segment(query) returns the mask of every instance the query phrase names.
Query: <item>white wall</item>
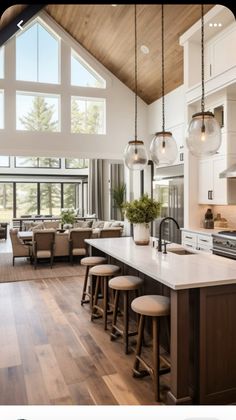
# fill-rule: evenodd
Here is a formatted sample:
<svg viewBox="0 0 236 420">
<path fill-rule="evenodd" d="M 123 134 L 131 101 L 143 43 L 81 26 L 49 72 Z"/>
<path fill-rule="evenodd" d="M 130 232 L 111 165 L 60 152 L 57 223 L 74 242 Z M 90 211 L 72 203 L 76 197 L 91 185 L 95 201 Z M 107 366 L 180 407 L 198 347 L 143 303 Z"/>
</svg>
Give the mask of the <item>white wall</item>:
<svg viewBox="0 0 236 420">
<path fill-rule="evenodd" d="M 165 95 L 165 126 L 166 130 L 179 124 L 184 123 L 185 101 L 184 85 L 182 85 L 177 88 L 169 93 Z M 148 110 L 148 132 L 149 136 L 153 136 L 156 131 L 162 131 L 162 100 L 161 98 L 149 105 Z"/>
<path fill-rule="evenodd" d="M 50 85 L 39 83 L 15 81 L 15 37 L 11 38 L 5 45 L 5 79 L 0 81 L 0 88 L 5 90 L 5 129 L 0 131 L 0 155 L 6 155 L 68 157 L 115 159 L 121 159 L 127 143 L 134 135 L 134 93 L 121 82 L 66 33 L 56 22 L 45 13 L 41 11 L 40 16 L 62 39 L 61 44 L 61 85 Z M 61 95 L 61 133 L 55 133 L 16 131 L 15 124 L 15 90 L 34 92 L 53 93 Z M 70 133 L 70 95 L 105 97 L 107 102 L 107 131 L 105 135 L 74 134 Z M 107 89 L 93 89 L 70 86 L 70 46 L 87 61 L 107 82 Z M 139 137 L 147 142 L 147 113 L 148 107 L 142 100 L 138 98 L 138 127 Z"/>
</svg>

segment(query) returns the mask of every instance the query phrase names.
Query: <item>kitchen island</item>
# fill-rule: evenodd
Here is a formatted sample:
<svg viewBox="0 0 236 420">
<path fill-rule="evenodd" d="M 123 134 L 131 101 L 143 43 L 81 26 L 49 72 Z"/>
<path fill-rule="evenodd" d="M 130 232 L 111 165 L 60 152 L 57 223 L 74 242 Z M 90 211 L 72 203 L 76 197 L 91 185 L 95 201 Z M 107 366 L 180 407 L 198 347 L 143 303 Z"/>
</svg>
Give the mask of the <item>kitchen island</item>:
<svg viewBox="0 0 236 420">
<path fill-rule="evenodd" d="M 144 294 L 161 293 L 171 297 L 171 306 L 170 324 L 171 332 L 170 348 L 171 362 L 171 382 L 166 403 L 171 404 L 228 404 L 236 402 L 236 273 L 236 262 L 219 256 L 197 252 L 189 253 L 181 255 L 175 252 L 184 252 L 182 247 L 176 244 L 167 245 L 167 254 L 160 253 L 152 244 L 152 240 L 148 246 L 137 246 L 129 236 L 125 238 L 118 238 L 90 239 L 85 241 L 90 245 L 91 254 L 101 253 L 107 255 L 111 261 L 120 265 L 124 274 L 134 272 L 144 278 Z"/>
</svg>

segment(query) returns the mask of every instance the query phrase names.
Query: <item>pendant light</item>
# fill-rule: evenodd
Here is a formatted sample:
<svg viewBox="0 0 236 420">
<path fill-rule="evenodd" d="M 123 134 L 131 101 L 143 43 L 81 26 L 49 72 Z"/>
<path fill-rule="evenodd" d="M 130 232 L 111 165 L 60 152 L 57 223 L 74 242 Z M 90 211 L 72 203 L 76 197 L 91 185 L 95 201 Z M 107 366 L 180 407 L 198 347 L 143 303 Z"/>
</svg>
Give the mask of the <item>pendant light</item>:
<svg viewBox="0 0 236 420">
<path fill-rule="evenodd" d="M 186 143 L 188 148 L 193 155 L 197 157 L 201 157 L 208 156 L 215 154 L 219 148 L 221 144 L 221 130 L 219 124 L 215 118 L 213 113 L 205 110 L 205 99 L 204 76 L 204 8 L 202 3 L 201 8 L 201 67 L 202 87 L 201 108 L 201 112 L 196 113 L 193 115 L 187 131 Z"/>
<path fill-rule="evenodd" d="M 137 133 L 137 16 L 136 3 L 134 6 L 134 18 L 135 40 L 135 133 L 134 140 L 129 141 L 124 153 L 124 160 L 125 164 L 129 169 L 134 170 L 143 170 L 147 164 L 148 160 L 147 152 L 143 141 L 138 140 Z"/>
<path fill-rule="evenodd" d="M 165 96 L 164 81 L 165 83 L 164 74 L 164 6 L 162 3 L 161 8 L 161 26 L 162 48 L 162 131 L 156 133 L 151 143 L 150 149 L 151 157 L 155 164 L 159 166 L 168 165 L 174 163 L 177 157 L 178 152 L 176 142 L 172 135 L 172 133 L 168 131 L 165 131 Z"/>
</svg>

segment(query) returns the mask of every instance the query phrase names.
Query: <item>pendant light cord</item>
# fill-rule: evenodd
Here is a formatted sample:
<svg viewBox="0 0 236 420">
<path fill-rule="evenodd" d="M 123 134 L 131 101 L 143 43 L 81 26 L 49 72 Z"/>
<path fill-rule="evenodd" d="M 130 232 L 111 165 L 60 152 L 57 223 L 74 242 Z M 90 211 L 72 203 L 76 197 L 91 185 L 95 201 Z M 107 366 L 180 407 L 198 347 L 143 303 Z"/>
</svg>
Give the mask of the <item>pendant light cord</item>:
<svg viewBox="0 0 236 420">
<path fill-rule="evenodd" d="M 201 112 L 204 113 L 205 111 L 205 88 L 204 86 L 205 82 L 204 59 L 204 6 L 205 5 L 201 4 L 201 64 L 202 82 L 202 89 L 201 108 Z"/>
<path fill-rule="evenodd" d="M 165 96 L 164 82 L 165 84 L 164 75 L 164 6 L 162 3 L 161 8 L 161 36 L 162 54 L 162 130 L 164 133 L 165 129 L 165 101 L 164 94 Z"/>
<path fill-rule="evenodd" d="M 137 6 L 135 3 L 134 8 L 134 20 L 135 38 L 135 141 L 137 141 Z"/>
</svg>

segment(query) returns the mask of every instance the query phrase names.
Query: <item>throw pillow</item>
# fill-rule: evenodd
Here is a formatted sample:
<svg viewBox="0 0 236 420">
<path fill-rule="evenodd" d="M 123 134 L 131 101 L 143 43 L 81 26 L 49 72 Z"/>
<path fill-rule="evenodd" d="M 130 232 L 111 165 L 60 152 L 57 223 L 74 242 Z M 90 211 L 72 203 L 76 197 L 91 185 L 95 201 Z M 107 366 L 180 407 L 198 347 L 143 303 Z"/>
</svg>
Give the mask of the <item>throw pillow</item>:
<svg viewBox="0 0 236 420">
<path fill-rule="evenodd" d="M 120 227 L 124 225 L 120 222 L 116 221 L 111 223 L 113 224 L 110 226 L 115 227 Z"/>
<path fill-rule="evenodd" d="M 108 229 L 113 226 L 112 225 L 113 222 L 106 221 L 104 224 L 104 228 L 103 226 L 104 229 Z"/>
<path fill-rule="evenodd" d="M 93 221 L 92 227 L 93 229 L 98 228 L 103 228 L 104 227 L 104 223 L 106 222 L 103 221 Z"/>
</svg>

